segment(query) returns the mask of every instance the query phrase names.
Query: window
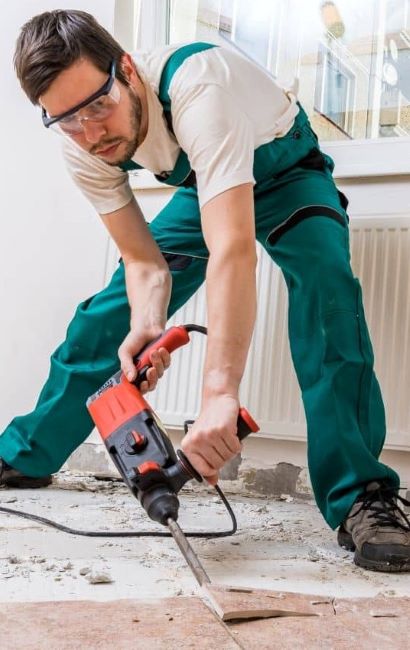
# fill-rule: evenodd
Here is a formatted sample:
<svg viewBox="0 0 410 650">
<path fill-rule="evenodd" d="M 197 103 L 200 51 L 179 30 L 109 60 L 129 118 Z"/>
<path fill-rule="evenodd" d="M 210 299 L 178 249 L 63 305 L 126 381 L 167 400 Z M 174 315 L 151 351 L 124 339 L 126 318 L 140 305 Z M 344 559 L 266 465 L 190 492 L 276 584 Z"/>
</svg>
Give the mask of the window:
<svg viewBox="0 0 410 650">
<path fill-rule="evenodd" d="M 247 0 L 199 0 L 193 3 L 186 0 L 170 0 L 170 43 L 195 38 L 207 38 L 215 42 L 227 41 L 268 69 L 282 85 L 290 85 L 296 76 L 300 82 L 300 99 L 310 114 L 314 126 L 322 140 L 369 139 L 410 136 L 410 0 L 303 0 L 256 0 L 250 4 Z"/>
<path fill-rule="evenodd" d="M 353 137 L 354 129 L 354 109 L 356 93 L 356 77 L 353 71 L 349 70 L 332 51 L 320 43 L 316 77 L 313 109 L 331 124 L 339 128 L 342 133 L 349 137 Z"/>
<path fill-rule="evenodd" d="M 299 97 L 325 149 L 336 159 L 341 158 L 343 174 L 349 167 L 362 175 L 410 173 L 410 0 L 255 0 L 251 3 L 246 0 L 135 0 L 141 8 L 139 27 L 139 46 L 144 47 L 195 40 L 205 40 L 236 49 L 269 71 L 275 80 L 285 87 L 291 87 L 295 79 L 299 80 Z"/>
<path fill-rule="evenodd" d="M 277 19 L 277 9 L 278 5 L 273 2 L 267 3 L 256 3 L 251 6 L 253 10 L 249 11 L 249 2 L 245 0 L 222 0 L 219 23 L 219 34 L 234 42 L 238 47 L 266 68 L 271 69 L 275 66 L 277 54 L 277 45 L 279 21 Z"/>
</svg>

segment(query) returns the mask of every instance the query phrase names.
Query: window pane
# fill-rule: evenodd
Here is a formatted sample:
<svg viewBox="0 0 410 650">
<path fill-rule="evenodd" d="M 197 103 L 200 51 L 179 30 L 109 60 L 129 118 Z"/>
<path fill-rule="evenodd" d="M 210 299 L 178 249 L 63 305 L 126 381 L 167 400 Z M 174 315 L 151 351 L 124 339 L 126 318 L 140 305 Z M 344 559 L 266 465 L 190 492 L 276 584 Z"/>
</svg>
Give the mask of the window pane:
<svg viewBox="0 0 410 650">
<path fill-rule="evenodd" d="M 309 114 L 314 127 L 322 140 L 337 140 L 410 136 L 410 0 L 280 0 L 171 0 L 170 42 L 199 39 L 223 44 L 236 48 L 266 68 L 279 83 L 286 87 L 291 86 L 295 78 L 299 78 L 299 96 Z"/>
</svg>

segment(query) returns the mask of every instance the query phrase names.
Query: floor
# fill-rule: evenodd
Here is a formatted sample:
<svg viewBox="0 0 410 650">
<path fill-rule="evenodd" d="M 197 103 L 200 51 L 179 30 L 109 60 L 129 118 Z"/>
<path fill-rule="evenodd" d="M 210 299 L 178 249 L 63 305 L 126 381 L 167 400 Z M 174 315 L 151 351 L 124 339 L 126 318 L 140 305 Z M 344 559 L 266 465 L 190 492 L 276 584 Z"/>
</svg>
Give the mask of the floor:
<svg viewBox="0 0 410 650">
<path fill-rule="evenodd" d="M 165 622 L 179 621 L 178 634 L 182 634 L 181 611 L 192 612 L 210 632 L 209 646 L 204 635 L 200 644 L 184 630 L 185 644 L 177 647 L 214 648 L 211 619 L 206 623 L 209 613 L 198 598 L 197 585 L 173 540 L 146 537 L 122 539 L 73 536 L 26 519 L 0 513 L 0 531 L 2 542 L 0 554 L 0 600 L 8 604 L 2 615 L 17 622 L 5 648 L 20 647 L 16 634 L 31 636 L 29 621 L 42 621 L 42 612 L 50 612 L 49 603 L 53 602 L 53 623 L 48 618 L 49 634 L 59 634 L 58 611 L 67 624 L 80 631 L 79 615 L 83 617 L 100 603 L 101 614 L 117 612 L 122 621 L 135 621 L 126 614 L 137 609 L 141 644 L 132 647 L 147 647 L 145 633 L 149 635 L 150 617 L 169 615 Z M 277 500 L 248 498 L 228 495 L 238 519 L 239 531 L 232 537 L 210 540 L 193 539 L 192 544 L 213 583 L 342 598 L 384 596 L 410 596 L 409 575 L 391 575 L 364 571 L 352 564 L 352 555 L 337 546 L 334 532 L 327 528 L 313 503 L 309 501 L 297 501 L 286 495 Z M 55 486 L 40 490 L 0 490 L 0 506 L 30 512 L 82 530 L 165 530 L 151 523 L 138 503 L 122 484 L 109 480 L 101 481 L 67 472 L 59 475 Z M 230 527 L 229 517 L 212 490 L 199 487 L 181 494 L 180 526 L 185 530 L 222 530 Z M 266 621 L 253 623 L 252 629 L 242 622 L 237 631 L 226 628 L 229 640 L 217 648 L 251 647 L 279 647 L 269 643 L 273 623 Z M 282 618 L 277 632 L 287 631 L 300 639 L 300 648 L 307 629 L 304 623 Z M 373 630 L 379 625 L 394 627 L 394 619 L 371 620 Z M 94 629 L 92 645 L 82 642 L 82 648 L 106 648 L 102 639 L 97 643 Z M 309 644 L 309 648 L 345 648 L 328 640 L 322 645 Z M 37 645 L 33 634 L 29 648 L 53 647 L 53 636 L 48 643 Z M 173 647 L 160 636 L 152 648 Z M 249 640 L 258 629 L 266 644 L 259 639 L 255 646 Z M 77 647 L 67 639 L 58 648 Z M 114 647 L 122 648 L 131 647 L 124 641 Z M 311 623 L 312 634 L 317 636 L 316 623 Z M 149 605 L 149 599 L 155 599 L 156 607 Z M 348 628 L 350 617 L 345 616 L 345 624 Z M 241 645 L 239 638 L 248 640 Z M 282 641 L 281 648 L 289 647 Z"/>
</svg>

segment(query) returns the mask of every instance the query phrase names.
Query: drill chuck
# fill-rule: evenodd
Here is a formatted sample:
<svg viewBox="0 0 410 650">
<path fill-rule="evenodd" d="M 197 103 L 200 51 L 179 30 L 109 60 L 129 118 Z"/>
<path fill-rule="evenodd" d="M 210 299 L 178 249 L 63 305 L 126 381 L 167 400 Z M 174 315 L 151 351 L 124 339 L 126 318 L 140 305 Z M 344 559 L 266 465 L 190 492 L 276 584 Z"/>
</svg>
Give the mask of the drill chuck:
<svg viewBox="0 0 410 650">
<path fill-rule="evenodd" d="M 166 526 L 169 519 L 177 522 L 179 509 L 179 501 L 175 493 L 165 486 L 156 486 L 155 488 L 149 491 L 145 492 L 141 495 L 141 504 L 147 513 L 151 520 Z"/>
</svg>

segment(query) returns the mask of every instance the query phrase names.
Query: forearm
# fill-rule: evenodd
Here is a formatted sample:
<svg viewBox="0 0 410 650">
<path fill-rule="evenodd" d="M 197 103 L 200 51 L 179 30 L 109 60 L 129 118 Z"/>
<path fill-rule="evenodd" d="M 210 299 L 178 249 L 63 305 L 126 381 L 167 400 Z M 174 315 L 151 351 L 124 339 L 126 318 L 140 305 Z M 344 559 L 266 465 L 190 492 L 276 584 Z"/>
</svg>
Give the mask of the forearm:
<svg viewBox="0 0 410 650">
<path fill-rule="evenodd" d="M 210 255 L 207 272 L 208 338 L 203 387 L 203 397 L 205 401 L 213 396 L 223 394 L 237 396 L 239 386 L 243 373 L 253 330 L 256 312 L 256 281 L 255 277 L 256 253 L 254 246 L 244 246 L 242 250 L 233 245 L 231 250 L 218 251 Z"/>
<path fill-rule="evenodd" d="M 131 329 L 136 327 L 148 330 L 164 329 L 167 319 L 167 311 L 170 298 L 172 282 L 171 276 L 166 266 L 159 266 L 155 263 L 139 262 L 132 260 L 124 261 L 127 294 L 131 310 Z"/>
<path fill-rule="evenodd" d="M 201 411 L 192 428 L 182 442 L 182 448 L 197 471 L 215 486 L 218 479 L 218 470 L 242 448 L 237 436 L 238 400 L 238 391 L 245 365 L 256 315 L 256 289 L 255 270 L 256 266 L 255 225 L 252 183 L 246 183 L 223 192 L 205 204 L 201 210 L 202 229 L 209 254 L 206 279 L 208 319 L 208 338 L 204 372 Z"/>
<path fill-rule="evenodd" d="M 131 310 L 131 328 L 136 327 L 143 329 L 161 329 L 165 326 L 172 282 L 167 264 L 151 234 L 138 205 L 133 198 L 127 205 L 112 213 L 101 215 L 104 223 L 117 245 L 124 263 L 127 294 Z"/>
</svg>

